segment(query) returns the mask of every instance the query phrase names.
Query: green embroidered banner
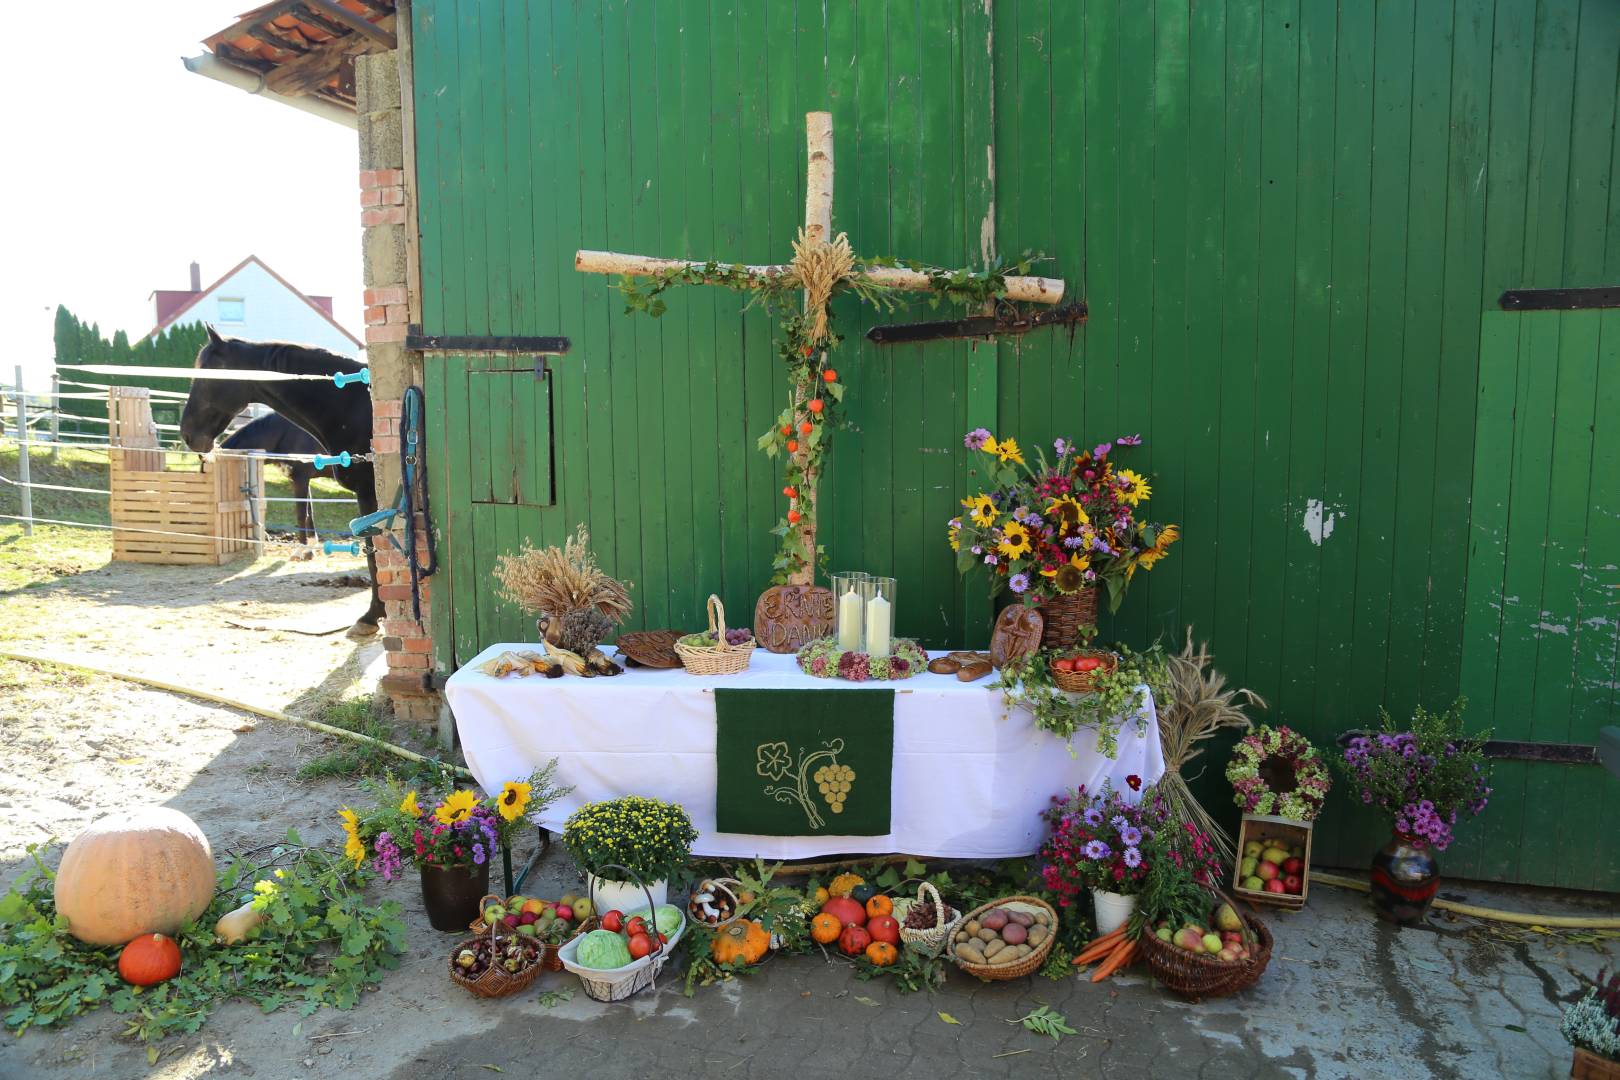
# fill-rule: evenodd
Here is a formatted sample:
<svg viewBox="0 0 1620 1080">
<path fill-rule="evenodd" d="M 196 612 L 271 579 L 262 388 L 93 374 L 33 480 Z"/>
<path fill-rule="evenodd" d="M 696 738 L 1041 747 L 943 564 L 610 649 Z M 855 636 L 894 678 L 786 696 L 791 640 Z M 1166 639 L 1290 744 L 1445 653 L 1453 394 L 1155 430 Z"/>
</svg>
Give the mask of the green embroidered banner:
<svg viewBox="0 0 1620 1080">
<path fill-rule="evenodd" d="M 881 836 L 890 832 L 894 690 L 769 690 L 716 688 L 717 768 L 716 817 L 717 831 L 779 836 L 814 835 Z"/>
</svg>

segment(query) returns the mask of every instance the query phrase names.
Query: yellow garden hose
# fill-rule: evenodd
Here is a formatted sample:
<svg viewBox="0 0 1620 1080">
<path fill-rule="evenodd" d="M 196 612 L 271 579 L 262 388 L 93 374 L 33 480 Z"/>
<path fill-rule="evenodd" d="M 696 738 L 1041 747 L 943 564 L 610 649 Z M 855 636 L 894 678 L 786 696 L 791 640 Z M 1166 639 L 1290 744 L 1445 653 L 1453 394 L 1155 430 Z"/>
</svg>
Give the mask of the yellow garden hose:
<svg viewBox="0 0 1620 1080">
<path fill-rule="evenodd" d="M 153 688 L 233 708 L 267 718 L 292 724 L 349 741 L 377 746 L 398 757 L 415 762 L 446 766 L 462 776 L 472 777 L 471 772 L 462 767 L 443 763 L 384 740 L 262 706 L 239 701 L 211 692 L 170 683 L 149 677 L 111 670 L 75 661 L 0 650 L 0 659 L 78 670 L 149 686 Z"/>
<path fill-rule="evenodd" d="M 1513 924 L 1552 929 L 1620 929 L 1620 917 L 1546 916 L 1507 911 L 1440 899 L 1435 899 L 1431 907 L 1477 918 Z M 1311 872 L 1311 883 L 1331 885 L 1366 892 L 1371 891 L 1368 882 L 1324 872 Z"/>
</svg>

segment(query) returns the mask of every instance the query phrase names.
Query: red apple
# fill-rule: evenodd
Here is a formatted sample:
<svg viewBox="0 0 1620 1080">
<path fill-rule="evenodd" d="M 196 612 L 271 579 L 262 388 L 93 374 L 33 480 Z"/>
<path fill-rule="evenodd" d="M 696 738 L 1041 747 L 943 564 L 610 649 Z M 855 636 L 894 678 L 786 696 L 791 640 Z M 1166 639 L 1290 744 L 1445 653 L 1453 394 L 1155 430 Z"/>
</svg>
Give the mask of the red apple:
<svg viewBox="0 0 1620 1080">
<path fill-rule="evenodd" d="M 1268 883 L 1273 880 L 1278 879 L 1281 875 L 1279 868 L 1273 863 L 1264 861 L 1259 863 L 1256 869 L 1256 873 L 1260 878 Z"/>
<path fill-rule="evenodd" d="M 1266 881 L 1265 888 L 1267 892 L 1280 894 L 1285 892 L 1285 885 L 1283 880 L 1279 878 L 1273 878 Z"/>
<path fill-rule="evenodd" d="M 1298 874 L 1289 874 L 1282 879 L 1285 891 L 1290 894 L 1297 895 L 1301 894 L 1303 886 L 1302 879 Z"/>
<path fill-rule="evenodd" d="M 1291 857 L 1283 862 L 1282 869 L 1286 875 L 1302 875 L 1304 866 L 1303 860 L 1298 857 Z"/>
</svg>

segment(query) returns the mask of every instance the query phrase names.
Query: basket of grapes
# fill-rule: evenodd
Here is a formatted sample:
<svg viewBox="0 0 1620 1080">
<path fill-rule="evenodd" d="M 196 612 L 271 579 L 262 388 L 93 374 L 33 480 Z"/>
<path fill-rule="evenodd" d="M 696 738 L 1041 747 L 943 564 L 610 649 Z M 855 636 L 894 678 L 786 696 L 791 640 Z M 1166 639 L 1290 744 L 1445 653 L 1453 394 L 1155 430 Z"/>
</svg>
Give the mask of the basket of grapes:
<svg viewBox="0 0 1620 1080">
<path fill-rule="evenodd" d="M 695 675 L 725 675 L 739 673 L 747 668 L 756 645 L 752 632 L 746 629 L 727 629 L 723 604 L 717 595 L 711 595 L 708 600 L 707 609 L 709 628 L 705 632 L 687 635 L 676 641 L 674 649 L 687 673 Z"/>
<path fill-rule="evenodd" d="M 920 885 L 916 900 L 904 900 L 896 903 L 896 914 L 902 919 L 899 934 L 902 941 L 914 951 L 928 957 L 937 957 L 964 918 L 962 912 L 947 905 L 932 882 L 925 881 Z"/>
</svg>

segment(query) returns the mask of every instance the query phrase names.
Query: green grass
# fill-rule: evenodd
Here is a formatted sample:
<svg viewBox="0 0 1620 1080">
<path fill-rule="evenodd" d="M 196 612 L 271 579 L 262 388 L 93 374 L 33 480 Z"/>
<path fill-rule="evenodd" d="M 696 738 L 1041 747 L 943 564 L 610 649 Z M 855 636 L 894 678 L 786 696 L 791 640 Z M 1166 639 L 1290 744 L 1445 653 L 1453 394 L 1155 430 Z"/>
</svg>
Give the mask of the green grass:
<svg viewBox="0 0 1620 1080">
<path fill-rule="evenodd" d="M 0 592 L 12 591 L 105 565 L 111 555 L 111 531 L 60 525 L 35 525 L 32 537 L 23 535 L 22 523 L 0 516 Z M 62 448 L 56 461 L 51 460 L 49 447 L 31 447 L 30 466 L 32 483 L 105 490 L 108 484 L 106 453 L 82 448 Z M 110 524 L 106 494 L 34 489 L 32 513 L 35 518 L 94 524 Z M 314 504 L 316 527 L 319 532 L 343 531 L 357 510 L 353 501 Z M 294 503 L 266 503 L 266 524 L 271 528 L 292 529 L 296 523 Z M 291 497 L 291 486 L 282 467 L 268 464 L 264 470 L 267 497 Z M 18 480 L 19 449 L 14 443 L 0 444 L 0 478 Z M 20 488 L 0 481 L 0 515 L 20 515 L 21 510 Z M 347 497 L 348 493 L 331 480 L 317 476 L 312 485 L 312 497 Z M 176 453 L 169 458 L 170 469 L 196 469 L 196 456 Z"/>
<path fill-rule="evenodd" d="M 303 764 L 297 772 L 298 779 L 309 781 L 330 778 L 348 779 L 366 776 L 379 776 L 390 770 L 398 771 L 398 765 L 409 764 L 378 746 L 339 740 L 337 748 Z M 369 698 L 350 698 L 331 704 L 318 718 L 329 725 L 390 742 L 396 742 L 396 735 L 377 715 Z"/>
</svg>

